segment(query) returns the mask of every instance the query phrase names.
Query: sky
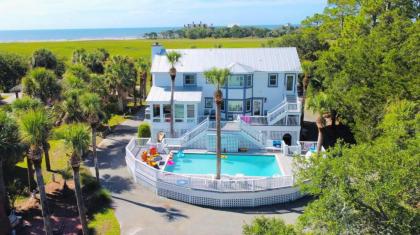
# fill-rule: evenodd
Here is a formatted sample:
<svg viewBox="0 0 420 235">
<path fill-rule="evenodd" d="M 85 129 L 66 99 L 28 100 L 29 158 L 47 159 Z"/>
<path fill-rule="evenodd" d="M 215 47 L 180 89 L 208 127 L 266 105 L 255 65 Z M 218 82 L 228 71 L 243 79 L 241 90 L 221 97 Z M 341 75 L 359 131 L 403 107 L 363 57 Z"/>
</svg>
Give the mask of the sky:
<svg viewBox="0 0 420 235">
<path fill-rule="evenodd" d="M 155 27 L 174 27 L 199 21 L 220 26 L 232 24 L 247 25 L 278 25 L 288 23 L 297 24 L 306 17 L 322 11 L 327 4 L 327 0 L 206 0 L 0 0 L 0 30 L 41 29 L 93 28 Z"/>
</svg>

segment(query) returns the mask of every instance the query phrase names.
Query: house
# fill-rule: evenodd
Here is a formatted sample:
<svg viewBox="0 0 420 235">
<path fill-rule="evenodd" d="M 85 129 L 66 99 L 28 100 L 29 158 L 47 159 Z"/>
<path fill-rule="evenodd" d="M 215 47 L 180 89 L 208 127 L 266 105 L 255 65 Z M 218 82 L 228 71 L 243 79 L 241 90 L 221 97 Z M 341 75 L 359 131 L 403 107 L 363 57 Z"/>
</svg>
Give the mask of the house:
<svg viewBox="0 0 420 235">
<path fill-rule="evenodd" d="M 214 129 L 215 104 L 213 98 L 215 87 L 205 79 L 203 72 L 214 67 L 221 68 L 229 68 L 231 75 L 222 90 L 224 101 L 222 108 L 222 150 L 229 152 L 236 152 L 242 148 L 249 149 L 271 147 L 282 142 L 288 145 L 295 145 L 299 141 L 301 108 L 297 93 L 297 78 L 302 71 L 296 48 L 292 47 L 284 48 L 220 48 L 198 49 L 176 49 L 182 56 L 176 67 L 177 73 L 175 84 L 174 103 L 174 127 L 176 134 L 176 138 L 165 138 L 170 142 L 181 147 L 214 149 L 215 136 Z M 152 60 L 151 73 L 153 81 L 152 86 L 147 98 L 146 120 L 151 123 L 152 139 L 156 140 L 159 133 L 170 137 L 170 116 L 171 80 L 168 72 L 170 67 L 165 54 L 171 51 L 156 43 L 152 48 Z"/>
</svg>

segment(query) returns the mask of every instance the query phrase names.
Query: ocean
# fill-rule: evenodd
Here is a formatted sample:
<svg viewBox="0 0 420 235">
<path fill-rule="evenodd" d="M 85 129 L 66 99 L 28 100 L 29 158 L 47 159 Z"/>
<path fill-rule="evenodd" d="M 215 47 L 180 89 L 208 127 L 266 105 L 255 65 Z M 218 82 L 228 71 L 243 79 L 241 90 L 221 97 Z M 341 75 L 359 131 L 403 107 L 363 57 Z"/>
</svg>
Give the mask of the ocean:
<svg viewBox="0 0 420 235">
<path fill-rule="evenodd" d="M 0 42 L 15 42 L 38 41 L 56 41 L 79 40 L 88 40 L 111 39 L 139 39 L 143 38 L 144 34 L 154 32 L 158 33 L 164 31 L 172 29 L 174 30 L 182 28 L 180 27 L 151 27 L 149 28 L 112 28 L 90 29 L 59 29 L 37 30 L 0 30 Z M 258 27 L 262 27 L 272 29 L 278 26 L 270 25 L 255 26 Z"/>
</svg>

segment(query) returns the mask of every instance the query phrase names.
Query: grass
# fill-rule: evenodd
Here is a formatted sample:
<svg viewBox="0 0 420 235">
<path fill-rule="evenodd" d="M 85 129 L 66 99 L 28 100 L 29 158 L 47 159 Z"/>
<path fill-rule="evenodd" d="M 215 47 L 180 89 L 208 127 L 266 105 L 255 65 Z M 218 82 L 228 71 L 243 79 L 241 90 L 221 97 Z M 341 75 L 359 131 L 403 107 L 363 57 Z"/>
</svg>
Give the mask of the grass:
<svg viewBox="0 0 420 235">
<path fill-rule="evenodd" d="M 50 162 L 52 170 L 59 170 L 66 169 L 68 165 L 68 163 L 69 157 L 66 155 L 70 153 L 69 152 L 66 147 L 64 143 L 64 141 L 58 140 L 51 140 L 49 141 L 50 145 L 50 152 L 49 150 L 50 158 Z M 43 160 L 42 165 L 42 171 L 44 178 L 45 184 L 52 182 L 53 173 L 55 175 L 54 176 L 57 181 L 61 179 L 61 175 L 56 173 L 50 172 L 46 170 L 46 162 L 47 161 Z M 27 168 L 27 164 L 26 160 L 23 161 L 16 164 L 18 167 Z"/>
<path fill-rule="evenodd" d="M 95 230 L 95 234 L 105 235 L 109 235 L 120 234 L 120 227 L 113 210 L 109 208 L 96 214 L 89 224 L 89 228 Z"/>
<path fill-rule="evenodd" d="M 119 115 L 115 114 L 108 120 L 108 124 L 111 129 L 112 129 L 126 120 L 122 115 Z"/>
<path fill-rule="evenodd" d="M 201 39 L 197 40 L 185 39 L 170 39 L 148 40 L 144 39 L 136 40 L 106 40 L 84 41 L 43 42 L 27 42 L 5 43 L 0 43 L 0 51 L 17 53 L 28 57 L 36 50 L 42 48 L 46 48 L 52 51 L 60 58 L 70 59 L 73 51 L 78 48 L 84 48 L 89 51 L 98 48 L 104 48 L 108 50 L 111 55 L 126 55 L 134 58 L 145 57 L 149 58 L 151 54 L 151 44 L 157 41 L 161 43 L 167 48 L 189 48 L 193 47 L 200 48 L 212 48 L 217 44 L 221 44 L 226 48 L 261 47 L 261 44 L 267 41 L 267 39 L 247 38 L 245 39 Z"/>
</svg>

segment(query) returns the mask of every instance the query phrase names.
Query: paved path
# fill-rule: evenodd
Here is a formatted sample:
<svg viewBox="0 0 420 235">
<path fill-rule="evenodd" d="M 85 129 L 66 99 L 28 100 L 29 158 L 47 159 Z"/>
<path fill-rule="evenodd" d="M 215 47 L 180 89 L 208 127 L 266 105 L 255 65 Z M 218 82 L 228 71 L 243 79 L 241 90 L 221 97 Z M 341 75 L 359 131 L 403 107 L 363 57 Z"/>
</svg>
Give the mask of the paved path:
<svg viewBox="0 0 420 235">
<path fill-rule="evenodd" d="M 304 206 L 307 202 L 306 198 L 293 203 L 264 207 L 253 209 L 231 209 L 225 210 L 200 207 L 164 198 L 158 196 L 148 189 L 140 185 L 134 183 L 129 173 L 124 160 L 125 152 L 125 146 L 131 138 L 135 135 L 137 127 L 141 121 L 137 120 L 127 120 L 115 129 L 114 133 L 106 138 L 100 145 L 98 154 L 100 165 L 100 173 L 103 186 L 110 190 L 113 198 L 116 215 L 120 223 L 122 234 L 167 235 L 187 234 L 195 235 L 208 234 L 212 235 L 227 234 L 241 234 L 243 223 L 249 223 L 256 215 L 275 216 L 283 218 L 288 223 L 293 223 L 302 211 Z M 86 163 L 90 165 L 91 161 Z"/>
<path fill-rule="evenodd" d="M 7 97 L 3 100 L 0 100 L 0 104 L 2 103 L 11 104 L 16 98 L 15 93 L 1 93 L 0 96 L 5 97 Z M 21 93 L 19 93 L 19 97 L 21 97 Z"/>
</svg>

